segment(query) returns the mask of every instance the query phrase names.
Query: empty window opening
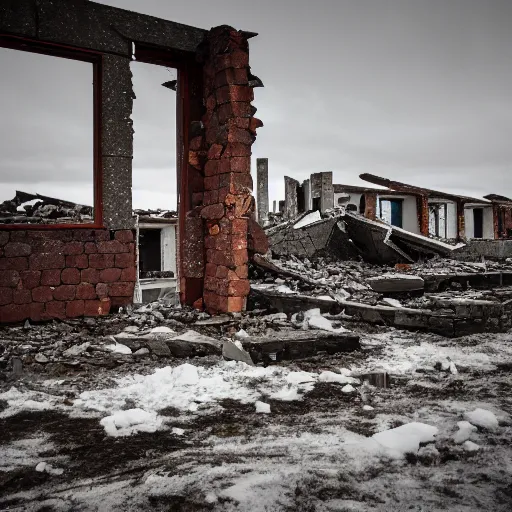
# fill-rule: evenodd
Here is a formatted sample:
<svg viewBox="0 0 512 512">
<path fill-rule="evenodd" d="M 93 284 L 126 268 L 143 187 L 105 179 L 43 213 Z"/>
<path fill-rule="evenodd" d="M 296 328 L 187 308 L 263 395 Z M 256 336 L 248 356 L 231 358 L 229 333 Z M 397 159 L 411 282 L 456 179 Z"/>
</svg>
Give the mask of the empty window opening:
<svg viewBox="0 0 512 512">
<path fill-rule="evenodd" d="M 403 226 L 403 200 L 391 199 L 380 199 L 380 218 L 384 221 L 394 226 L 402 228 Z"/>
<path fill-rule="evenodd" d="M 314 197 L 312 200 L 312 210 L 315 211 L 320 211 L 321 209 L 321 198 L 319 197 Z"/>
<path fill-rule="evenodd" d="M 95 178 L 94 137 L 94 63 L 82 61 L 77 52 L 77 59 L 30 52 L 30 46 L 25 46 L 24 50 L 0 47 L 0 68 L 5 71 L 1 76 L 0 110 L 2 119 L 0 127 L 0 224 L 30 224 L 45 225 L 94 223 L 94 182 Z M 0 45 L 13 45 L 6 39 Z"/>
<path fill-rule="evenodd" d="M 358 207 L 357 205 L 353 203 L 348 203 L 346 207 L 346 210 L 352 212 L 356 212 L 358 211 Z"/>
<path fill-rule="evenodd" d="M 139 267 L 140 277 L 143 278 L 154 272 L 160 272 L 162 269 L 161 229 L 141 229 L 139 232 Z"/>
<path fill-rule="evenodd" d="M 177 208 L 176 143 L 176 92 L 161 84 L 177 79 L 177 70 L 163 66 L 133 61 L 131 65 L 135 97 L 132 116 L 134 128 L 133 181 L 133 209 L 146 211 L 153 215 L 161 215 L 165 212 L 175 212 Z"/>
<path fill-rule="evenodd" d="M 429 235 L 434 237 L 447 238 L 447 203 L 437 203 L 435 204 L 429 204 Z"/>
<path fill-rule="evenodd" d="M 473 218 L 474 226 L 473 224 L 474 232 L 474 238 L 483 238 L 483 208 L 474 208 L 473 211 Z"/>
<path fill-rule="evenodd" d="M 364 215 L 366 210 L 366 198 L 364 194 L 362 194 L 359 203 L 359 213 L 362 215 Z"/>
</svg>

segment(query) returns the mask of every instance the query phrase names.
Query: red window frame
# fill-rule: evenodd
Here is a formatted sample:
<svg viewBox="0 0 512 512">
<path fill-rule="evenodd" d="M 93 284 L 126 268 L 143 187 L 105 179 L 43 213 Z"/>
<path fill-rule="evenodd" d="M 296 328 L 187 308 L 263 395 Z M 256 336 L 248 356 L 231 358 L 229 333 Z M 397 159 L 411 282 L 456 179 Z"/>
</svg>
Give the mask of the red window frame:
<svg viewBox="0 0 512 512">
<path fill-rule="evenodd" d="M 63 229 L 103 229 L 102 163 L 101 154 L 101 106 L 102 56 L 101 52 L 24 38 L 7 34 L 0 33 L 0 47 L 52 56 L 91 63 L 93 67 L 93 174 L 94 199 L 93 204 L 94 219 L 92 223 L 72 224 L 0 224 L 0 230 L 40 230 Z"/>
</svg>

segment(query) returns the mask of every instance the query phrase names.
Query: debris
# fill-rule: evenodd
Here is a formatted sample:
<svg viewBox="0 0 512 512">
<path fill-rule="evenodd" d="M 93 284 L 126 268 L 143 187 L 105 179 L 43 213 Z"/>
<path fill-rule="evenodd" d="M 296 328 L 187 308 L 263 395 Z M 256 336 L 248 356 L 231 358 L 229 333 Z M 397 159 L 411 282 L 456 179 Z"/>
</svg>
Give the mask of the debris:
<svg viewBox="0 0 512 512">
<path fill-rule="evenodd" d="M 358 384 L 360 383 L 359 379 L 329 371 L 324 371 L 319 375 L 318 380 L 320 382 L 338 383 L 342 384 Z"/>
<path fill-rule="evenodd" d="M 265 403 L 260 401 L 256 401 L 255 403 L 256 413 L 269 414 L 270 414 L 271 411 L 270 404 Z"/>
<path fill-rule="evenodd" d="M 471 434 L 477 431 L 479 429 L 467 421 L 458 421 L 457 425 L 459 429 L 452 437 L 453 441 L 457 444 L 461 444 L 469 440 Z"/>
<path fill-rule="evenodd" d="M 499 424 L 498 420 L 495 414 L 490 411 L 478 408 L 470 412 L 466 412 L 463 417 L 471 424 L 484 429 L 490 430 L 494 430 L 498 428 Z"/>
<path fill-rule="evenodd" d="M 400 457 L 404 456 L 407 452 L 417 454 L 421 443 L 427 443 L 434 442 L 436 436 L 438 432 L 438 428 L 427 424 L 417 422 L 413 422 L 375 434 L 371 437 L 380 444 L 393 452 Z"/>
<path fill-rule="evenodd" d="M 192 357 L 201 355 L 216 354 L 221 354 L 222 350 L 222 342 L 214 338 L 203 335 L 193 330 L 189 330 L 181 334 L 174 336 L 166 341 L 168 348 L 173 355 L 177 357 Z"/>
<path fill-rule="evenodd" d="M 53 475 L 62 475 L 64 471 L 62 468 L 58 468 L 54 467 L 50 464 L 45 462 L 41 462 L 36 465 L 35 470 L 38 472 L 44 472 Z"/>
<path fill-rule="evenodd" d="M 116 344 L 109 345 L 105 347 L 112 352 L 127 355 L 132 354 L 132 350 L 127 346 L 123 344 L 116 342 L 114 343 Z"/>
<path fill-rule="evenodd" d="M 90 342 L 86 342 L 79 345 L 75 345 L 64 351 L 63 354 L 66 357 L 72 357 L 80 355 L 87 351 L 90 345 Z"/>
<path fill-rule="evenodd" d="M 222 348 L 222 356 L 227 360 L 231 360 L 240 361 L 252 366 L 254 366 L 254 364 L 249 353 L 244 350 L 242 346 L 236 343 L 229 341 L 224 341 Z"/>
<path fill-rule="evenodd" d="M 116 437 L 121 436 L 127 436 L 137 432 L 155 432 L 162 424 L 162 419 L 158 417 L 157 413 L 153 412 L 148 412 L 139 408 L 135 408 L 122 411 L 118 411 L 109 416 L 104 417 L 100 422 L 108 435 Z"/>
<path fill-rule="evenodd" d="M 380 293 L 388 293 L 407 292 L 419 290 L 423 290 L 424 286 L 424 280 L 420 277 L 414 275 L 404 274 L 399 274 L 387 273 L 389 274 L 384 274 L 378 277 L 372 277 L 367 280 L 368 283 L 373 290 Z"/>
</svg>

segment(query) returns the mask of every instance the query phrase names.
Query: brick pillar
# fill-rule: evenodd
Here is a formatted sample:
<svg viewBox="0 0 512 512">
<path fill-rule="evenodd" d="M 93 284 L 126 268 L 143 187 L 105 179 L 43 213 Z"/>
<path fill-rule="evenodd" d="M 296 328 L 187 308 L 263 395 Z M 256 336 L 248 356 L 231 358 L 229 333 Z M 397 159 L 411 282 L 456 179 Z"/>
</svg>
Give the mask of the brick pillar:
<svg viewBox="0 0 512 512">
<path fill-rule="evenodd" d="M 285 219 L 295 219 L 298 214 L 298 204 L 297 189 L 299 185 L 298 181 L 285 175 L 284 179 L 285 187 Z"/>
<path fill-rule="evenodd" d="M 365 210 L 364 214 L 365 218 L 367 218 L 371 220 L 375 220 L 376 218 L 377 201 L 377 197 L 376 193 L 365 193 Z"/>
<path fill-rule="evenodd" d="M 424 195 L 420 195 L 422 196 L 417 196 L 417 211 L 420 234 L 427 237 L 429 236 L 429 212 L 428 197 Z"/>
<path fill-rule="evenodd" d="M 334 200 L 333 183 L 332 172 L 322 172 L 321 175 L 321 211 L 324 212 L 327 210 L 332 209 L 334 205 Z"/>
<path fill-rule="evenodd" d="M 465 227 L 465 215 L 464 202 L 459 200 L 457 203 L 457 241 L 466 240 Z"/>
<path fill-rule="evenodd" d="M 262 122 L 254 117 L 255 109 L 251 105 L 253 90 L 249 83 L 250 74 L 249 63 L 249 48 L 246 35 L 230 27 L 222 26 L 211 29 L 205 38 L 204 53 L 203 79 L 206 110 L 203 119 L 205 130 L 206 160 L 204 168 L 204 195 L 201 216 L 204 222 L 206 259 L 203 300 L 207 311 L 211 313 L 224 312 L 237 312 L 243 310 L 250 287 L 248 276 L 248 220 L 254 208 L 253 185 L 250 169 L 251 157 L 251 148 L 256 136 L 256 129 L 262 126 Z"/>
<path fill-rule="evenodd" d="M 494 235 L 494 239 L 498 239 L 501 238 L 502 234 L 499 230 L 499 217 L 501 214 L 501 210 L 498 204 L 494 203 L 492 208 L 493 214 L 493 223 Z M 504 230 L 504 225 L 503 228 Z"/>
</svg>

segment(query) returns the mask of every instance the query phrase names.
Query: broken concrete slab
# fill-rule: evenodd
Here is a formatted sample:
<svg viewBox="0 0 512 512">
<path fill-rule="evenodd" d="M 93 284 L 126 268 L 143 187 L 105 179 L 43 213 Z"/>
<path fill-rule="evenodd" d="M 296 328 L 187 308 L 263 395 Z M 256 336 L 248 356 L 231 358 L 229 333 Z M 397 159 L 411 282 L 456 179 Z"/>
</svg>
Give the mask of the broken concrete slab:
<svg viewBox="0 0 512 512">
<path fill-rule="evenodd" d="M 244 349 L 239 347 L 240 342 L 236 343 L 229 341 L 224 341 L 222 348 L 222 355 L 224 359 L 231 360 L 240 361 L 252 366 L 254 366 L 254 362 L 253 362 L 249 353 Z"/>
<path fill-rule="evenodd" d="M 330 354 L 360 350 L 359 336 L 353 332 L 336 333 L 317 331 L 282 331 L 273 336 L 248 337 L 241 340 L 242 346 L 250 355 L 253 361 L 268 363 L 272 361 L 291 360 L 314 356 L 322 352 Z"/>
<path fill-rule="evenodd" d="M 149 349 L 152 353 L 160 357 L 167 357 L 171 356 L 171 352 L 165 341 L 161 339 L 148 339 L 146 342 Z"/>
<path fill-rule="evenodd" d="M 193 330 L 189 330 L 181 334 L 165 340 L 165 342 L 172 355 L 179 357 L 192 357 L 216 354 L 220 355 L 222 352 L 222 342 L 214 338 L 203 335 Z"/>
<path fill-rule="evenodd" d="M 424 280 L 419 276 L 404 274 L 394 274 L 390 273 L 377 277 L 372 277 L 367 280 L 368 283 L 373 290 L 380 293 L 395 293 L 415 291 L 424 289 Z"/>
</svg>

